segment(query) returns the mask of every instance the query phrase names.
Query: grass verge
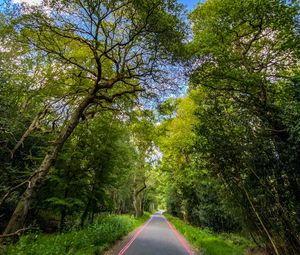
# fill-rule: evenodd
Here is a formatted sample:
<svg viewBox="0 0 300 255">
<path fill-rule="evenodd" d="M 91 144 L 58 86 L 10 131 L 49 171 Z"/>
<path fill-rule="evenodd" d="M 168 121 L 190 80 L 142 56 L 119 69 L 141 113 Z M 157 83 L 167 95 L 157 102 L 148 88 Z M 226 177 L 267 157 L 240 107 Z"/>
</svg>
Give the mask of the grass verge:
<svg viewBox="0 0 300 255">
<path fill-rule="evenodd" d="M 71 231 L 66 233 L 49 235 L 43 234 L 29 234 L 21 237 L 17 244 L 9 247 L 8 248 L 5 254 L 10 255 L 60 255 L 64 254 L 81 255 L 96 255 L 101 254 L 114 243 L 146 221 L 149 217 L 149 214 L 145 214 L 142 218 L 134 218 L 133 216 L 125 215 L 111 215 L 99 218 L 97 222 L 82 230 L 76 231 Z"/>
<path fill-rule="evenodd" d="M 184 235 L 187 240 L 197 249 L 203 254 L 208 255 L 240 255 L 245 254 L 245 249 L 253 246 L 252 242 L 238 235 L 234 234 L 217 234 L 210 231 L 206 229 L 203 229 L 190 225 L 179 219 L 170 215 L 166 214 L 167 219 L 173 224 L 180 233 Z"/>
</svg>

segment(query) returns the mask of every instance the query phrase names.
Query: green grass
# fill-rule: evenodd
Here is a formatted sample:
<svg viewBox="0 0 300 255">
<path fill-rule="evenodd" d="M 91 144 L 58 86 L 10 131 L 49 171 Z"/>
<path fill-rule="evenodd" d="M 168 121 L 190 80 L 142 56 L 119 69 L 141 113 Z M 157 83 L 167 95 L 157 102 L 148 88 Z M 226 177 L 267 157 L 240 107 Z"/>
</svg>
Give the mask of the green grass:
<svg viewBox="0 0 300 255">
<path fill-rule="evenodd" d="M 168 219 L 176 228 L 179 232 L 183 234 L 188 241 L 197 249 L 201 252 L 206 255 L 240 255 L 245 254 L 245 249 L 253 246 L 252 242 L 238 235 L 232 234 L 217 234 L 210 231 L 206 229 L 202 229 L 188 224 L 181 220 L 175 217 L 168 215 L 165 215 Z"/>
<path fill-rule="evenodd" d="M 74 230 L 66 233 L 49 235 L 43 234 L 29 234 L 22 237 L 20 239 L 16 245 L 8 247 L 6 254 L 9 255 L 63 255 L 67 254 L 78 255 L 92 255 L 101 254 L 114 243 L 143 223 L 149 216 L 149 214 L 145 214 L 142 218 L 134 218 L 133 216 L 125 215 L 112 215 L 99 218 L 96 222 L 85 229 L 76 231 Z"/>
</svg>

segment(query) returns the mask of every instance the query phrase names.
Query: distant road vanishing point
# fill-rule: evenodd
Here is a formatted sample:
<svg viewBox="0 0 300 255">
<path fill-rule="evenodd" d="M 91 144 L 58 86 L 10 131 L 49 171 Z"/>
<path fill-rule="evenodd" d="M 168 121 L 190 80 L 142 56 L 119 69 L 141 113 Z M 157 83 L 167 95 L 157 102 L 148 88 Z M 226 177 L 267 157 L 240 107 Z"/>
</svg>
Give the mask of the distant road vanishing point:
<svg viewBox="0 0 300 255">
<path fill-rule="evenodd" d="M 185 240 L 169 222 L 162 214 L 162 212 L 158 212 L 151 216 L 149 220 L 137 230 L 118 247 L 113 251 L 112 255 L 194 255 L 191 249 Z"/>
</svg>

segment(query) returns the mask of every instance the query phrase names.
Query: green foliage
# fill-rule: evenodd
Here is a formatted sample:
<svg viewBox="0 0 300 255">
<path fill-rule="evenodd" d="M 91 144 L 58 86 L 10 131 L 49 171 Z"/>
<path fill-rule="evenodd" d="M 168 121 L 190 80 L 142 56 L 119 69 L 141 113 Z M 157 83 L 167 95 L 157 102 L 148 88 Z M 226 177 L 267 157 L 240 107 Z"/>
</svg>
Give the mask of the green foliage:
<svg viewBox="0 0 300 255">
<path fill-rule="evenodd" d="M 299 49 L 299 36 L 296 31 L 299 27 L 299 2 L 272 0 L 263 1 L 255 0 L 240 1 L 210 0 L 196 7 L 190 17 L 193 23 L 194 39 L 190 46 L 194 50 L 197 66 L 194 70 L 190 80 L 190 87 L 195 89 L 198 96 L 193 97 L 196 104 L 195 114 L 199 120 L 195 127 L 196 140 L 194 149 L 198 152 L 198 164 L 208 170 L 211 176 L 218 181 L 221 193 L 227 194 L 221 197 L 235 208 L 235 215 L 239 216 L 241 224 L 249 231 L 259 236 L 258 240 L 266 243 L 271 254 L 296 254 L 300 247 L 299 236 L 299 202 L 299 164 L 295 160 L 298 154 L 291 148 L 296 146 L 293 131 L 299 121 L 298 109 L 298 82 L 297 84 Z"/>
<path fill-rule="evenodd" d="M 192 224 L 210 230 L 200 230 L 171 217 L 176 226 L 208 254 L 240 254 L 249 243 L 233 236 L 217 235 L 211 232 L 245 231 L 249 233 L 272 254 L 296 255 L 300 248 L 300 173 L 300 138 L 299 1 L 263 0 L 209 0 L 199 3 L 189 16 L 193 33 L 184 46 L 183 39 L 189 30 L 183 22 L 181 5 L 174 0 L 92 1 L 48 1 L 51 11 L 47 15 L 42 7 L 27 7 L 25 13 L 14 6 L 11 10 L 0 9 L 0 194 L 2 198 L 9 189 L 8 197 L 0 209 L 0 230 L 4 229 L 17 201 L 28 203 L 20 209 L 30 208 L 29 217 L 22 213 L 14 219 L 26 219 L 14 222 L 17 227 L 34 223 L 43 231 L 66 230 L 91 224 L 87 229 L 56 235 L 27 235 L 11 250 L 21 254 L 36 254 L 42 250 L 48 250 L 50 254 L 87 254 L 98 253 L 132 228 L 136 221 L 127 217 L 109 217 L 95 223 L 98 213 L 127 213 L 135 211 L 136 215 L 142 215 L 144 210 L 154 210 L 159 203 L 172 214 Z M 144 107 L 138 99 L 139 93 L 151 97 L 156 90 L 171 89 L 165 79 L 166 63 L 187 59 L 185 67 L 189 70 L 188 92 L 185 97 L 168 99 L 154 112 Z M 27 184 L 10 189 L 31 177 L 30 183 L 36 185 L 25 199 L 19 199 Z M 31 175 L 41 167 L 41 173 Z M 52 230 L 46 228 L 54 222 Z"/>
<path fill-rule="evenodd" d="M 62 230 L 65 226 L 65 220 L 69 219 L 71 223 L 74 219 L 79 217 L 82 227 L 88 218 L 91 220 L 95 214 L 102 212 L 130 212 L 132 207 L 130 205 L 133 191 L 133 180 L 132 175 L 137 158 L 133 145 L 130 140 L 130 135 L 127 130 L 128 124 L 121 121 L 108 112 L 102 114 L 102 116 L 96 117 L 88 123 L 82 123 L 75 132 L 59 156 L 52 173 L 49 179 L 41 190 L 35 204 L 34 208 L 42 214 L 50 209 L 56 215 L 60 215 L 60 229 Z M 123 205 L 126 201 L 130 204 Z"/>
<path fill-rule="evenodd" d="M 215 230 L 238 230 L 242 227 L 253 234 L 259 243 L 265 243 L 269 252 L 276 254 L 296 254 L 300 247 L 299 236 L 299 163 L 297 139 L 299 118 L 298 77 L 299 69 L 297 65 L 299 57 L 299 2 L 272 0 L 265 1 L 253 0 L 240 1 L 218 0 L 209 0 L 201 4 L 189 15 L 193 26 L 194 38 L 188 46 L 194 66 L 189 82 L 190 89 L 187 97 L 176 104 L 171 115 L 169 107 L 163 106 L 161 114 L 167 114 L 168 118 L 160 125 L 162 137 L 160 147 L 164 156 L 161 168 L 166 174 L 169 186 L 166 191 L 168 209 L 171 213 L 200 226 L 210 227 Z"/>
<path fill-rule="evenodd" d="M 178 230 L 178 231 L 182 233 L 193 246 L 206 255 L 240 255 L 244 254 L 246 248 L 253 246 L 253 243 L 242 237 L 237 235 L 231 234 L 216 234 L 206 229 L 199 228 L 188 224 L 177 218 L 166 214 L 167 217 Z"/>
<path fill-rule="evenodd" d="M 133 204 L 135 211 L 136 216 L 141 216 L 144 210 L 152 211 L 156 209 L 157 204 L 155 196 L 156 190 L 156 185 L 155 166 L 158 160 L 156 157 L 156 149 L 157 151 L 156 142 L 157 138 L 155 124 L 155 117 L 152 111 L 148 110 L 143 110 L 137 109 L 132 117 L 132 122 L 130 128 L 133 143 L 136 149 L 137 155 L 138 160 L 136 161 L 134 173 L 133 198 Z"/>
<path fill-rule="evenodd" d="M 189 96 L 176 101 L 176 112 L 173 119 L 167 119 L 159 125 L 160 133 L 160 148 L 163 153 L 163 159 L 161 163 L 161 169 L 165 177 L 163 184 L 165 188 L 166 204 L 168 211 L 173 215 L 183 218 L 192 224 L 203 227 L 207 227 L 216 231 L 229 231 L 236 230 L 240 227 L 235 218 L 233 213 L 228 210 L 222 201 L 219 183 L 214 180 L 205 166 L 204 161 L 199 156 L 199 152 L 194 150 L 195 145 L 199 138 L 195 132 L 195 128 L 199 121 L 195 115 L 196 107 L 196 102 L 194 98 L 201 96 L 193 90 Z"/>
<path fill-rule="evenodd" d="M 141 218 L 136 218 L 126 215 L 112 215 L 98 218 L 94 224 L 92 224 L 83 230 L 74 230 L 66 233 L 49 235 L 34 233 L 23 236 L 15 246 L 10 246 L 7 251 L 6 255 L 36 255 L 40 254 L 47 255 L 73 254 L 82 255 L 86 255 L 101 254 L 115 242 L 137 227 L 145 221 L 150 216 L 146 214 Z"/>
<path fill-rule="evenodd" d="M 4 123 L 8 127 L 17 127 L 3 131 L 11 133 L 11 137 L 4 142 L 7 147 L 3 152 L 12 156 L 6 160 L 8 166 L 3 169 L 12 172 L 16 163 L 18 169 L 24 167 L 24 158 L 20 156 L 20 162 L 14 161 L 21 152 L 22 145 L 30 144 L 31 138 L 34 145 L 26 149 L 23 156 L 29 158 L 28 170 L 25 176 L 18 176 L 17 180 L 8 180 L 5 175 L 5 184 L 0 184 L 1 196 L 8 187 L 24 182 L 22 187 L 12 188 L 8 193 L 27 195 L 13 201 L 17 208 L 12 215 L 5 232 L 13 232 L 27 223 L 26 219 L 33 222 L 36 215 L 43 214 L 47 206 L 51 207 L 54 217 L 61 213 L 60 226 L 63 226 L 64 218 L 76 211 L 82 213 L 81 226 L 87 217 L 92 221 L 95 214 L 104 211 L 130 211 L 132 202 L 132 173 L 145 162 L 145 157 L 135 158 L 137 145 L 132 142 L 130 134 L 125 130 L 128 125 L 128 112 L 133 112 L 138 103 L 138 97 L 141 91 L 147 96 L 152 96 L 158 85 L 163 72 L 159 67 L 174 60 L 176 48 L 181 47 L 185 34 L 181 18 L 182 6 L 174 0 L 130 1 L 74 1 L 49 1 L 39 5 L 13 5 L 8 0 L 7 8 L 1 8 L 0 33 L 1 46 L 0 50 L 2 67 L 10 79 L 10 87 L 5 93 L 6 104 L 14 104 L 13 111 L 0 120 L 0 124 Z M 102 123 L 96 125 L 92 118 L 102 118 Z M 20 123 L 8 117 L 19 116 Z M 81 126 L 85 120 L 90 129 Z M 33 218 L 27 217 L 30 207 Z M 9 95 L 10 91 L 21 93 Z M 105 117 L 112 121 L 105 122 Z M 93 145 L 93 138 L 98 141 Z M 5 216 L 12 213 L 5 211 Z M 37 140 L 36 134 L 41 135 Z M 90 133 L 85 135 L 87 129 Z"/>
</svg>

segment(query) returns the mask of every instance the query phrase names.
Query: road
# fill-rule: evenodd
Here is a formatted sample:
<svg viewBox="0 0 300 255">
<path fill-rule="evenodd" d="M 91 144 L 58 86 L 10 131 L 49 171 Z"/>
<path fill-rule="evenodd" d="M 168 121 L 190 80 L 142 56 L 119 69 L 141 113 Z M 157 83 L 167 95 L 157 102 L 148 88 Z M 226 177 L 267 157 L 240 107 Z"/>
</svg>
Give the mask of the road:
<svg viewBox="0 0 300 255">
<path fill-rule="evenodd" d="M 159 212 L 151 216 L 149 220 L 134 233 L 128 238 L 118 247 L 115 250 L 112 254 L 115 255 L 190 255 L 194 254 L 189 247 L 187 243 L 184 239 L 167 220 L 162 214 L 163 213 Z"/>
</svg>

